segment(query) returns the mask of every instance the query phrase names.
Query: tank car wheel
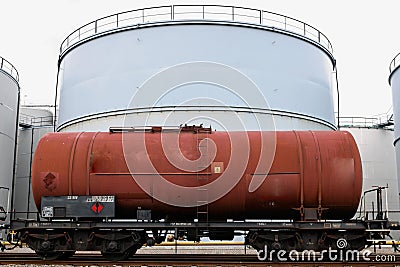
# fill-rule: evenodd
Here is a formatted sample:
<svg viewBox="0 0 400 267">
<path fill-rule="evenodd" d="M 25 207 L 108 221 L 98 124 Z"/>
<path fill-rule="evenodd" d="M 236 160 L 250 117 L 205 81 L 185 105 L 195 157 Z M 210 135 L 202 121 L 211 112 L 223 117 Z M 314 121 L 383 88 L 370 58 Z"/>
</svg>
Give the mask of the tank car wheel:
<svg viewBox="0 0 400 267">
<path fill-rule="evenodd" d="M 118 261 L 125 260 L 132 256 L 132 255 L 136 253 L 137 249 L 135 248 L 131 248 L 123 252 L 101 252 L 102 256 L 109 261 Z"/>
</svg>

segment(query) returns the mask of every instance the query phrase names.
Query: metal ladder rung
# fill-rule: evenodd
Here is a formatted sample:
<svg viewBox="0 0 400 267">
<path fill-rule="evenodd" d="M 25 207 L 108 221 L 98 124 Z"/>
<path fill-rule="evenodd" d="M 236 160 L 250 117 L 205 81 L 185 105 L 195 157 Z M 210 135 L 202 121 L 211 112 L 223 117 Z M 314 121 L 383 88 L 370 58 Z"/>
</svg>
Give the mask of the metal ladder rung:
<svg viewBox="0 0 400 267">
<path fill-rule="evenodd" d="M 209 207 L 208 208 L 209 203 L 208 198 L 208 189 L 206 188 L 196 188 L 199 193 L 197 197 L 197 219 L 203 221 L 208 221 Z M 198 149 L 205 150 L 207 151 L 206 155 L 208 155 L 208 142 L 206 142 L 200 143 L 207 138 L 208 138 L 208 132 L 205 136 L 203 135 L 197 135 L 196 140 L 196 145 Z M 209 177 L 208 176 L 203 174 L 204 173 L 197 173 L 197 183 L 202 184 L 209 181 Z M 196 166 L 199 167 L 197 168 L 202 170 L 211 167 L 209 166 Z"/>
</svg>

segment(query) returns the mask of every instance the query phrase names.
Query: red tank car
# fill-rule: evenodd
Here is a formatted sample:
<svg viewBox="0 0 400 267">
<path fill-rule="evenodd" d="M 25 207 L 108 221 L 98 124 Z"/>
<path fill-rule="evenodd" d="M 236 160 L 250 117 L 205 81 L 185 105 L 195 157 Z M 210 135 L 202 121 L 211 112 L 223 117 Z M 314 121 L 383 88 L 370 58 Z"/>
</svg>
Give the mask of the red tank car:
<svg viewBox="0 0 400 267">
<path fill-rule="evenodd" d="M 155 128 L 148 132 L 129 132 L 107 133 L 81 132 L 49 133 L 40 140 L 34 156 L 32 179 L 32 186 L 35 202 L 40 210 L 42 196 L 103 196 L 107 195 L 116 196 L 116 218 L 136 218 L 138 210 L 151 211 L 151 219 L 173 218 L 179 221 L 191 221 L 203 214 L 209 221 L 222 221 L 228 219 L 307 219 L 307 217 L 319 219 L 349 219 L 354 215 L 358 206 L 362 187 L 362 175 L 360 155 L 355 142 L 350 133 L 343 131 L 293 131 L 263 132 L 237 132 L 185 131 L 181 130 L 179 134 Z M 266 135 L 269 139 L 274 138 L 273 142 L 264 140 Z M 267 162 L 269 158 L 273 159 L 271 165 Z"/>
</svg>

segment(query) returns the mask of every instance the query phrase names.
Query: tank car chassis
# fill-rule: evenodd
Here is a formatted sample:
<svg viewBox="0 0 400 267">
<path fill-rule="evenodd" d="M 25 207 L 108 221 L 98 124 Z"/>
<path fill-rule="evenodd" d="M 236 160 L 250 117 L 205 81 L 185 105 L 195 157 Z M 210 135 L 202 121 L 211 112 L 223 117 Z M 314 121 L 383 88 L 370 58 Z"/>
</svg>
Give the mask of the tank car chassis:
<svg viewBox="0 0 400 267">
<path fill-rule="evenodd" d="M 346 222 L 206 222 L 135 222 L 106 220 L 101 222 L 78 221 L 20 222 L 14 222 L 14 226 L 19 235 L 20 240 L 24 242 L 31 248 L 35 250 L 38 255 L 44 259 L 55 259 L 71 255 L 78 251 L 100 251 L 109 260 L 120 260 L 130 256 L 145 243 L 149 246 L 162 242 L 168 232 L 174 232 L 176 240 L 185 236 L 189 240 L 197 241 L 201 236 L 208 236 L 213 239 L 223 239 L 241 231 L 246 232 L 246 244 L 250 245 L 259 251 L 266 246 L 270 249 L 299 250 L 311 249 L 318 251 L 331 247 L 336 249 L 336 243 L 339 238 L 347 239 L 349 249 L 358 249 L 363 248 L 367 240 L 365 223 L 352 221 Z"/>
<path fill-rule="evenodd" d="M 305 217 L 301 220 L 283 221 L 228 221 L 222 222 L 206 221 L 197 221 L 189 222 L 144 220 L 101 218 L 92 218 L 46 219 L 42 206 L 42 218 L 35 220 L 12 220 L 11 228 L 16 232 L 17 245 L 24 242 L 31 248 L 43 259 L 49 260 L 69 258 L 77 251 L 100 251 L 105 258 L 113 261 L 125 259 L 131 256 L 144 245 L 151 246 L 161 243 L 165 240 L 168 234 L 173 234 L 175 240 L 184 239 L 191 241 L 199 241 L 201 237 L 208 237 L 213 240 L 232 240 L 235 235 L 245 235 L 245 244 L 251 246 L 258 251 L 295 250 L 299 251 L 310 250 L 319 251 L 331 249 L 343 249 L 360 250 L 379 241 L 384 242 L 385 237 L 390 237 L 390 229 L 399 229 L 398 223 L 389 222 L 378 204 L 378 211 L 374 212 L 371 220 L 368 219 L 368 213 L 362 220 L 332 221 L 312 219 Z M 148 212 L 138 210 L 138 218 L 148 219 Z M 338 247 L 338 239 L 345 239 L 347 247 Z M 383 188 L 378 188 L 369 191 L 377 192 L 379 202 L 382 202 L 380 193 Z M 92 207 L 96 213 L 100 207 L 97 202 Z M 113 209 L 113 205 L 100 208 L 103 209 Z M 105 212 L 104 215 L 114 214 Z M 86 216 L 83 212 L 80 216 Z"/>
</svg>

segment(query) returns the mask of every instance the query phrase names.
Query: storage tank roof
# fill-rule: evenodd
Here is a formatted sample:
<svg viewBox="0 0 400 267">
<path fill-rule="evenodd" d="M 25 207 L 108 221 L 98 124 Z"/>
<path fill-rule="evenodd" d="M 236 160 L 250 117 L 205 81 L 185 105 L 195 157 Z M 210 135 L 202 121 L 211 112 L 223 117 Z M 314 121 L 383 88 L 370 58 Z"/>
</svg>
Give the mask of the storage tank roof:
<svg viewBox="0 0 400 267">
<path fill-rule="evenodd" d="M 9 75 L 18 82 L 19 80 L 19 75 L 17 71 L 13 65 L 8 61 L 2 57 L 0 55 L 0 70 L 3 71 Z"/>
<path fill-rule="evenodd" d="M 301 38 L 317 45 L 327 52 L 333 58 L 332 54 L 333 50 L 329 39 L 322 33 L 311 25 L 287 16 L 267 11 L 257 9 L 233 6 L 215 5 L 170 5 L 168 6 L 159 6 L 132 10 L 111 15 L 101 18 L 86 24 L 76 30 L 66 37 L 62 43 L 60 49 L 60 58 L 69 50 L 80 43 L 87 40 L 117 31 L 126 30 L 143 26 L 166 24 L 173 22 L 185 22 L 194 21 L 198 22 L 231 23 L 250 26 L 258 26 L 268 30 L 280 32 Z"/>
</svg>

